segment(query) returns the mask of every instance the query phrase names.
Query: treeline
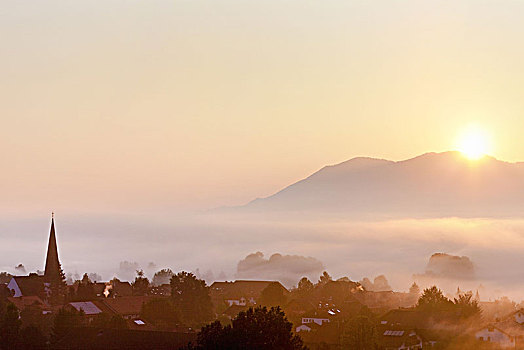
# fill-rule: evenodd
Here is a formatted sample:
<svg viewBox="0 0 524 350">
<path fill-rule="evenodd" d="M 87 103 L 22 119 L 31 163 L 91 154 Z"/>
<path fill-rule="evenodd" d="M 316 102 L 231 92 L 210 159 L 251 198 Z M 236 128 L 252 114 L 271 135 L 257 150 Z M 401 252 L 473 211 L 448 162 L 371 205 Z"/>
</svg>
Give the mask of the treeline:
<svg viewBox="0 0 524 350">
<path fill-rule="evenodd" d="M 222 310 L 212 303 L 209 286 L 192 273 L 183 271 L 175 274 L 169 268 L 156 272 L 151 282 L 140 269 L 130 284 L 133 296 L 154 295 L 141 308 L 139 317 L 159 330 L 171 331 L 177 327 L 200 329 L 195 343 L 188 345 L 187 349 L 304 349 L 304 342 L 293 331 L 293 324 L 298 325 L 300 319 L 293 308 L 294 301 L 308 305 L 342 309 L 348 305 L 358 304 L 359 297 L 367 293 L 360 283 L 344 278 L 335 280 L 325 271 L 315 283 L 304 277 L 288 294 L 275 283 L 268 285 L 262 292 L 256 305 L 241 312 L 231 319 L 217 318 Z M 51 349 L 74 328 L 87 327 L 106 329 L 128 329 L 128 322 L 120 316 L 102 313 L 88 319 L 84 312 L 65 306 L 56 309 L 53 313 L 45 314 L 38 307 L 29 306 L 20 311 L 6 299 L 11 295 L 5 285 L 0 294 L 0 349 Z M 413 308 L 435 322 L 455 326 L 448 340 L 450 345 L 481 319 L 480 306 L 470 293 L 462 293 L 450 300 L 436 287 L 427 288 L 421 293 L 417 286 L 413 285 L 407 297 L 416 297 Z M 363 304 L 358 308 L 347 312 L 337 319 L 337 326 L 340 330 L 340 346 L 353 349 L 379 349 L 381 345 L 378 339 L 380 322 L 378 316 Z M 70 289 L 65 296 L 66 301 L 93 300 L 97 299 L 95 284 L 86 273 L 81 280 L 75 282 L 77 289 Z M 169 295 L 154 297 L 160 286 L 169 289 Z"/>
<path fill-rule="evenodd" d="M 228 324 L 223 325 L 218 321 L 213 321 L 215 316 L 208 286 L 193 274 L 185 271 L 175 274 L 164 269 L 155 275 L 163 281 L 169 275 L 170 297 L 154 297 L 142 306 L 140 318 L 153 325 L 158 330 L 171 330 L 175 327 L 182 325 L 196 329 L 201 329 L 194 344 L 188 344 L 187 349 L 272 349 L 276 348 L 289 349 L 305 349 L 300 338 L 293 334 L 292 325 L 279 307 L 255 307 L 240 313 Z M 6 300 L 11 294 L 4 288 L 0 304 L 0 349 L 51 349 L 74 329 L 82 327 L 91 327 L 103 329 L 127 329 L 129 324 L 120 316 L 101 313 L 87 319 L 83 310 L 78 311 L 66 305 L 57 309 L 54 313 L 45 314 L 37 307 L 28 306 L 21 312 L 11 303 Z M 78 282 L 79 286 L 75 295 L 69 295 L 71 299 L 95 300 L 93 283 L 86 275 Z M 152 286 L 142 272 L 138 271 L 136 278 L 131 284 L 135 295 L 147 295 L 151 290 Z"/>
<path fill-rule="evenodd" d="M 6 299 L 12 295 L 5 285 L 2 285 L 0 300 L 0 349 L 38 349 L 51 346 L 59 341 L 73 328 L 89 326 L 93 327 L 113 329 L 123 329 L 128 327 L 127 322 L 121 316 L 102 313 L 88 319 L 82 310 L 78 311 L 73 308 L 67 306 L 67 302 L 83 300 L 87 301 L 97 299 L 94 287 L 95 283 L 90 281 L 86 274 L 81 280 L 76 282 L 78 285 L 75 293 L 69 292 L 64 295 L 65 301 L 62 307 L 55 304 L 53 313 L 43 313 L 41 307 L 37 305 L 29 305 L 21 311 Z M 209 287 L 201 280 L 191 273 L 183 272 L 173 274 L 170 279 L 171 296 L 153 298 L 142 306 L 140 317 L 154 325 L 156 329 L 172 330 L 175 326 L 184 325 L 197 329 L 214 319 L 213 308 L 209 294 Z M 137 276 L 131 284 L 133 295 L 147 295 L 151 290 L 149 281 L 139 270 Z"/>
</svg>

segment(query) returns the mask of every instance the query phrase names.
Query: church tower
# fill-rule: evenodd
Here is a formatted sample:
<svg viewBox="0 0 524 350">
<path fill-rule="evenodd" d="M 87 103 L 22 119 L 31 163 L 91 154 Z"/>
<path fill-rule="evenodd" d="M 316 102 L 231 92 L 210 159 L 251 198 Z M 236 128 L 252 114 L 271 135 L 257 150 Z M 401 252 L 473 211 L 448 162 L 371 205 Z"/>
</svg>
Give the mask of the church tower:
<svg viewBox="0 0 524 350">
<path fill-rule="evenodd" d="M 59 260 L 56 240 L 56 236 L 54 224 L 54 214 L 53 212 L 49 240 L 48 245 L 46 261 L 45 266 L 45 271 L 44 275 L 46 282 L 50 282 L 61 278 L 61 269 Z"/>
<path fill-rule="evenodd" d="M 46 259 L 44 277 L 44 288 L 47 296 L 46 301 L 53 305 L 62 305 L 66 298 L 67 288 L 65 280 L 65 276 L 63 272 L 59 261 L 54 222 L 54 214 L 52 214 L 52 219 L 49 239 Z"/>
</svg>

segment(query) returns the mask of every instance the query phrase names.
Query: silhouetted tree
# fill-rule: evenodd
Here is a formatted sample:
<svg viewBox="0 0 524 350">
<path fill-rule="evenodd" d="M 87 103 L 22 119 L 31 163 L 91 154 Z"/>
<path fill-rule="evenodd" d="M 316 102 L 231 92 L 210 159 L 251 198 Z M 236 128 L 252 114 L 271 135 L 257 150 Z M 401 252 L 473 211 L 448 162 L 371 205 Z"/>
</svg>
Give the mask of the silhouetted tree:
<svg viewBox="0 0 524 350">
<path fill-rule="evenodd" d="M 151 285 L 155 286 L 159 286 L 163 284 L 167 284 L 170 283 L 171 277 L 175 276 L 174 275 L 173 271 L 170 269 L 162 269 L 154 274 Z"/>
<path fill-rule="evenodd" d="M 185 324 L 192 326 L 198 326 L 210 321 L 213 316 L 213 307 L 209 293 L 209 287 L 207 287 L 204 280 L 197 279 L 192 273 L 182 271 L 171 278 L 171 297 L 175 308 L 179 311 L 181 319 Z"/>
<path fill-rule="evenodd" d="M 5 309 L 8 303 L 9 303 L 7 298 L 12 296 L 13 294 L 11 290 L 7 288 L 7 285 L 0 285 L 0 315 L 2 315 L 5 311 Z"/>
<path fill-rule="evenodd" d="M 346 325 L 342 338 L 342 344 L 343 348 L 365 350 L 373 350 L 378 348 L 377 341 L 377 331 L 373 322 L 367 316 L 358 316 L 353 319 Z"/>
<path fill-rule="evenodd" d="M 81 280 L 81 283 L 87 285 L 87 284 L 91 284 L 92 282 L 87 273 L 84 273 L 84 274 Z"/>
<path fill-rule="evenodd" d="M 77 287 L 75 295 L 70 299 L 77 301 L 82 301 L 93 300 L 93 298 L 96 298 L 96 294 L 94 284 L 90 279 L 87 273 L 85 273 L 80 281 L 76 281 Z"/>
<path fill-rule="evenodd" d="M 374 287 L 373 283 L 368 279 L 370 278 L 364 277 L 360 282 L 363 288 L 367 291 L 374 291 Z"/>
<path fill-rule="evenodd" d="M 54 319 L 51 337 L 51 342 L 55 343 L 68 333 L 71 328 L 79 327 L 84 324 L 84 314 L 83 310 L 78 311 L 72 308 L 67 308 L 62 307 L 58 311 Z"/>
<path fill-rule="evenodd" d="M 234 338 L 235 335 L 231 325 L 223 326 L 221 322 L 217 320 L 208 325 L 204 326 L 199 333 L 197 342 L 198 346 L 192 349 L 213 350 L 229 349 L 233 350 L 237 344 Z"/>
<path fill-rule="evenodd" d="M 420 296 L 420 289 L 418 285 L 414 282 L 410 287 L 407 301 L 412 305 L 418 304 L 417 303 Z"/>
<path fill-rule="evenodd" d="M 280 283 L 274 282 L 268 285 L 267 287 L 262 290 L 260 298 L 260 304 L 267 307 L 276 306 L 281 306 L 285 305 L 286 301 L 286 297 L 283 292 L 284 292 L 283 288 L 281 287 Z"/>
<path fill-rule="evenodd" d="M 374 287 L 374 291 L 392 291 L 392 289 L 385 275 L 380 275 L 376 277 L 375 278 L 373 283 Z"/>
<path fill-rule="evenodd" d="M 321 275 L 317 284 L 318 285 L 320 286 L 325 284 L 331 281 L 332 281 L 332 277 L 326 272 L 328 271 L 324 271 L 322 275 Z"/>
<path fill-rule="evenodd" d="M 22 324 L 21 323 L 22 328 L 36 327 L 45 334 L 48 334 L 51 329 L 52 314 L 43 314 L 40 306 L 35 304 L 36 305 L 29 305 L 23 308 L 20 312 L 20 317 Z"/>
<path fill-rule="evenodd" d="M 419 299 L 416 306 L 418 309 L 430 312 L 431 311 L 446 311 L 452 308 L 453 304 L 450 300 L 443 295 L 442 291 L 435 286 L 425 289 Z"/>
<path fill-rule="evenodd" d="M 411 286 L 409 290 L 409 293 L 418 297 L 420 294 L 420 287 L 414 282 Z"/>
<path fill-rule="evenodd" d="M 352 298 L 352 293 L 360 284 L 350 281 L 351 282 L 341 281 L 330 281 L 322 285 L 317 286 L 316 290 L 323 300 L 328 300 L 332 303 L 337 304 L 341 304 L 346 301 Z"/>
<path fill-rule="evenodd" d="M 67 297 L 67 290 L 66 277 L 64 273 L 60 263 L 59 262 L 58 269 L 58 275 L 51 278 L 48 282 L 48 302 L 52 305 L 62 305 L 65 301 Z"/>
<path fill-rule="evenodd" d="M 173 329 L 179 322 L 179 318 L 178 313 L 173 304 L 171 300 L 164 298 L 156 298 L 142 305 L 141 316 L 142 318 L 156 326 L 158 329 L 165 330 Z"/>
<path fill-rule="evenodd" d="M 136 271 L 137 275 L 133 283 L 132 284 L 133 295 L 142 296 L 147 295 L 149 290 L 149 281 L 145 276 L 143 270 L 138 270 Z"/>
<path fill-rule="evenodd" d="M 34 325 L 23 328 L 20 332 L 20 348 L 25 350 L 40 349 L 46 349 L 47 338 L 46 337 L 40 328 Z"/>
<path fill-rule="evenodd" d="M 481 310 L 479 306 L 477 300 L 472 299 L 472 292 L 463 293 L 458 296 L 458 298 L 454 298 L 454 302 L 455 306 L 460 312 L 461 317 L 468 318 L 481 315 Z"/>
<path fill-rule="evenodd" d="M 93 273 L 89 273 L 88 277 L 90 281 L 94 282 L 94 283 L 98 282 L 102 280 L 102 278 L 98 273 L 92 272 Z"/>
<path fill-rule="evenodd" d="M 279 307 L 273 307 L 269 310 L 265 307 L 255 307 L 239 313 L 237 317 L 233 320 L 231 325 L 223 326 L 220 322 L 216 321 L 204 327 L 198 335 L 198 348 L 206 350 L 223 349 L 239 350 L 241 349 L 264 350 L 280 349 L 285 350 L 299 350 L 306 349 L 300 337 L 292 333 L 292 324 L 287 319 Z"/>
<path fill-rule="evenodd" d="M 313 283 L 306 277 L 303 277 L 299 282 L 298 284 L 297 291 L 300 295 L 305 295 L 312 291 L 314 287 Z"/>
<path fill-rule="evenodd" d="M 4 312 L 1 318 L 0 327 L 0 345 L 4 349 L 13 349 L 17 346 L 19 338 L 19 334 L 21 325 L 21 321 L 19 318 L 19 311 L 13 304 L 9 303 L 6 307 Z"/>
</svg>

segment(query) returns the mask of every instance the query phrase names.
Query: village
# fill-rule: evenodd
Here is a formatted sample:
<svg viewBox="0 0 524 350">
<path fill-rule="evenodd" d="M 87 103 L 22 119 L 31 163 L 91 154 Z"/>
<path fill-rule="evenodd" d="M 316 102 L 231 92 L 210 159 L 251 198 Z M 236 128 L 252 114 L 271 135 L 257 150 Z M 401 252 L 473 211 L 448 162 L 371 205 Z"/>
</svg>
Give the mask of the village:
<svg viewBox="0 0 524 350">
<path fill-rule="evenodd" d="M 52 218 L 44 273 L 19 276 L 2 275 L 1 308 L 2 316 L 1 337 L 5 349 L 108 349 L 127 348 L 184 349 L 199 343 L 200 328 L 213 321 L 227 326 L 242 313 L 249 314 L 248 310 L 259 307 L 278 308 L 283 312 L 294 336 L 298 336 L 308 349 L 461 349 L 466 348 L 499 349 L 524 349 L 524 309 L 507 299 L 481 303 L 478 294 L 457 291 L 457 296 L 448 299 L 436 286 L 422 290 L 414 283 L 407 293 L 388 290 L 370 291 L 360 283 L 344 278 L 335 280 L 325 271 L 315 283 L 303 277 L 295 288 L 288 290 L 278 281 L 245 280 L 217 281 L 208 286 L 190 272 L 173 273 L 169 268 L 157 272 L 151 282 L 139 270 L 134 281 L 121 281 L 116 278 L 106 282 L 91 281 L 87 274 L 71 284 L 67 284 L 59 261 L 54 219 Z"/>
</svg>

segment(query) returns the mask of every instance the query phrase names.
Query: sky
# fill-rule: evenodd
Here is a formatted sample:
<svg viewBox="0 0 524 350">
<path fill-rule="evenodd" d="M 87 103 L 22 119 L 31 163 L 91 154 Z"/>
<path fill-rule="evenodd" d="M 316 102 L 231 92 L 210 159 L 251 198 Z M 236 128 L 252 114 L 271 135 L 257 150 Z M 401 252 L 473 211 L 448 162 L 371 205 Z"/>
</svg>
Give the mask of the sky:
<svg viewBox="0 0 524 350">
<path fill-rule="evenodd" d="M 524 60 L 524 1 L 457 0 L 453 1 L 250 0 L 113 0 L 32 2 L 0 0 L 0 196 L 0 270 L 13 271 L 15 264 L 24 263 L 29 271 L 42 270 L 51 212 L 55 211 L 60 258 L 67 273 L 98 272 L 107 280 L 117 273 L 121 261 L 162 268 L 223 271 L 233 279 L 237 261 L 260 250 L 268 258 L 275 253 L 319 260 L 335 277 L 348 276 L 354 280 L 386 273 L 394 289 L 407 290 L 413 274 L 422 273 L 430 255 L 439 252 L 470 256 L 485 284 L 524 288 L 513 283 L 522 279 L 519 272 L 507 267 L 521 264 L 524 230 L 522 221 L 432 220 L 371 223 L 256 222 L 198 216 L 210 208 L 243 204 L 255 198 L 268 196 L 326 166 L 361 155 L 400 161 L 426 152 L 456 149 L 472 125 L 482 130 L 492 142 L 488 152 L 499 159 L 513 162 L 523 160 Z"/>
<path fill-rule="evenodd" d="M 0 139 L 2 210 L 5 216 L 48 215 L 52 209 L 60 213 L 107 213 L 200 210 L 227 205 L 236 205 L 269 195 L 325 166 L 363 155 L 400 161 L 429 151 L 442 151 L 456 148 L 457 137 L 471 122 L 482 126 L 493 137 L 493 154 L 500 159 L 512 161 L 524 160 L 524 143 L 519 141 L 522 128 L 524 47 L 519 44 L 524 33 L 523 1 L 356 1 L 340 0 L 232 1 L 156 1 L 114 0 L 73 2 L 52 0 L 33 4 L 17 1 L 2 1 L 0 12 Z"/>
</svg>

